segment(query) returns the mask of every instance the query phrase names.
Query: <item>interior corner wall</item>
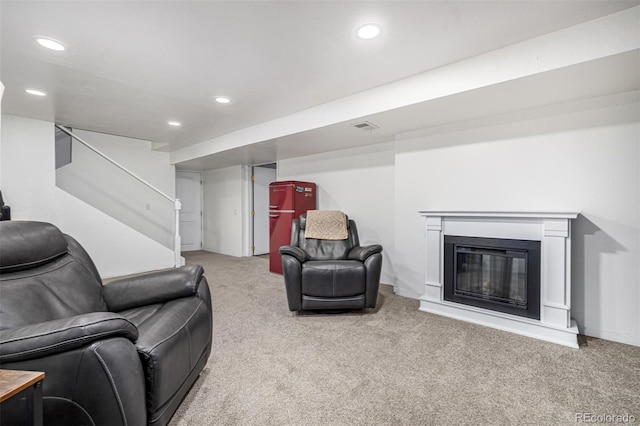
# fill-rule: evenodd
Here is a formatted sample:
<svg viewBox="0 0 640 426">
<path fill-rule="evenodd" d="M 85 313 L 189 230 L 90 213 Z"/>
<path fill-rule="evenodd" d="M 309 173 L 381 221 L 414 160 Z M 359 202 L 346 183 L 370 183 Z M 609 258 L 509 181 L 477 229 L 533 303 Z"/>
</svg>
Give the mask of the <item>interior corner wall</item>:
<svg viewBox="0 0 640 426">
<path fill-rule="evenodd" d="M 356 221 L 361 245 L 377 243 L 383 245 L 383 264 L 381 282 L 392 285 L 395 281 L 395 260 L 393 228 L 394 180 L 394 143 L 385 143 L 372 146 L 350 149 L 279 161 L 277 167 L 277 180 L 297 180 L 315 182 L 317 186 L 317 209 L 340 210 Z"/>
<path fill-rule="evenodd" d="M 243 168 L 239 166 L 204 171 L 203 176 L 203 242 L 204 250 L 239 257 L 243 256 L 243 232 L 244 226 L 243 215 L 244 197 L 245 193 L 243 175 Z"/>
<path fill-rule="evenodd" d="M 640 112 L 639 91 L 567 104 L 525 114 L 515 114 L 502 120 L 489 120 L 427 132 L 396 142 L 395 175 L 396 202 L 395 217 L 395 268 L 398 272 L 399 293 L 415 297 L 423 294 L 425 277 L 425 223 L 418 210 L 559 211 L 580 212 L 580 216 L 572 225 L 572 314 L 582 334 L 635 345 L 640 345 L 640 154 Z"/>
<path fill-rule="evenodd" d="M 107 278 L 172 267 L 174 262 L 174 255 L 172 251 L 62 190 L 56 187 L 54 129 L 54 123 L 3 114 L 0 165 L 3 195 L 6 203 L 12 207 L 12 218 L 16 220 L 36 220 L 50 222 L 57 226 L 64 232 L 76 238 L 93 259 L 102 277 Z"/>
</svg>

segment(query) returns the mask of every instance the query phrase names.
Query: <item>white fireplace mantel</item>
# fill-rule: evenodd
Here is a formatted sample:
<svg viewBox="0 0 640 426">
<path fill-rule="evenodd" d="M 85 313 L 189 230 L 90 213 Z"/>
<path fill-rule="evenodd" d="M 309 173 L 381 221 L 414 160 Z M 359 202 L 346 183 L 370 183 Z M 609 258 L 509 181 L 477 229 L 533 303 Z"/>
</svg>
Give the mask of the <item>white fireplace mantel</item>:
<svg viewBox="0 0 640 426">
<path fill-rule="evenodd" d="M 576 348 L 578 348 L 577 338 L 578 330 L 576 323 L 571 318 L 571 220 L 576 219 L 579 213 L 552 212 L 421 211 L 419 213 L 426 218 L 426 272 L 425 293 L 421 299 L 420 310 L 471 322 Z M 444 300 L 444 235 L 541 241 L 540 320 L 532 319 L 456 303 Z"/>
</svg>

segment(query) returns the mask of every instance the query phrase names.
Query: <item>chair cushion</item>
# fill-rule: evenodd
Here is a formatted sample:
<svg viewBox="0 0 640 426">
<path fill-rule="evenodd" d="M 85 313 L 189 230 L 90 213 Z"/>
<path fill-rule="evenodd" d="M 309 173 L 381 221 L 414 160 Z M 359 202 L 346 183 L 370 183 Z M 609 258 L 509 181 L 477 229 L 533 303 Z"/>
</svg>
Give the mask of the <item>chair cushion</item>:
<svg viewBox="0 0 640 426">
<path fill-rule="evenodd" d="M 42 222 L 22 221 L 5 221 L 0 223 L 0 232 L 2 236 L 2 244 L 0 244 L 0 272 L 5 273 L 34 268 L 46 264 L 67 253 L 67 241 L 61 231 L 52 224 Z"/>
<path fill-rule="evenodd" d="M 46 322 L 96 312 L 103 312 L 107 310 L 102 294 L 102 284 L 93 273 L 91 268 L 79 257 L 79 253 L 68 253 L 50 262 L 37 267 L 10 272 L 1 272 L 0 277 L 0 329 L 5 329 Z M 78 244 L 67 236 L 70 246 Z"/>
<path fill-rule="evenodd" d="M 344 215 L 347 222 L 348 238 L 343 240 L 325 240 L 306 237 L 307 217 L 306 213 L 293 221 L 292 228 L 292 245 L 300 248 L 306 253 L 306 257 L 310 260 L 318 261 L 339 259 L 337 260 L 346 260 L 349 253 L 352 248 L 359 245 L 356 225 L 353 220 L 348 220 L 348 216 Z"/>
<path fill-rule="evenodd" d="M 358 295 L 365 292 L 365 267 L 362 262 L 351 260 L 309 261 L 304 263 L 302 267 L 302 295 L 321 297 L 344 297 Z"/>
<path fill-rule="evenodd" d="M 331 240 L 309 239 L 305 239 L 301 247 L 307 255 L 308 258 L 315 261 L 335 260 L 346 260 L 352 247 L 351 241 L 347 240 Z"/>
</svg>

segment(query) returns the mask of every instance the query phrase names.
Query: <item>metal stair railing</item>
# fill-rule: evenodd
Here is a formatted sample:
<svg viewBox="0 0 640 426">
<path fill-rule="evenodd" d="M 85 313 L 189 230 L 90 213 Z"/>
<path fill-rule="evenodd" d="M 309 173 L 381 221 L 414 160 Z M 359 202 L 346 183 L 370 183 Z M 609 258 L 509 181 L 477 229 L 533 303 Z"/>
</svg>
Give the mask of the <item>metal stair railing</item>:
<svg viewBox="0 0 640 426">
<path fill-rule="evenodd" d="M 175 215 L 174 253 L 174 265 L 176 268 L 182 265 L 181 254 L 181 239 L 179 231 L 179 217 L 182 204 L 179 199 L 171 197 L 144 179 L 120 164 L 73 133 L 68 129 L 61 125 L 56 124 L 55 127 L 64 132 L 77 141 L 112 164 L 126 173 L 141 183 L 173 203 L 174 207 Z"/>
</svg>

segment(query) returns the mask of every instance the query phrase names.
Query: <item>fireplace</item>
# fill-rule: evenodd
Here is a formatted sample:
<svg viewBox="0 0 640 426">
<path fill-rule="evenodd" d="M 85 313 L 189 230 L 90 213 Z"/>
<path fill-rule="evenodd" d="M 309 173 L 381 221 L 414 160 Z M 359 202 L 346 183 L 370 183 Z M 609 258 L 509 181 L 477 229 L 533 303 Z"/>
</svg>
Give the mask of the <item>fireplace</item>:
<svg viewBox="0 0 640 426">
<path fill-rule="evenodd" d="M 571 221 L 577 217 L 578 213 L 550 212 L 502 212 L 420 211 L 426 220 L 426 242 L 425 291 L 420 303 L 420 310 L 577 348 L 578 327 L 571 315 Z"/>
<path fill-rule="evenodd" d="M 540 241 L 451 236 L 444 235 L 444 300 L 540 320 Z"/>
</svg>

